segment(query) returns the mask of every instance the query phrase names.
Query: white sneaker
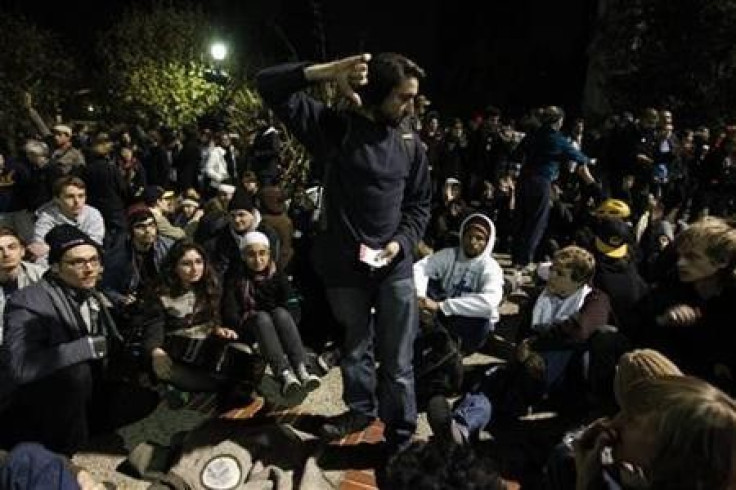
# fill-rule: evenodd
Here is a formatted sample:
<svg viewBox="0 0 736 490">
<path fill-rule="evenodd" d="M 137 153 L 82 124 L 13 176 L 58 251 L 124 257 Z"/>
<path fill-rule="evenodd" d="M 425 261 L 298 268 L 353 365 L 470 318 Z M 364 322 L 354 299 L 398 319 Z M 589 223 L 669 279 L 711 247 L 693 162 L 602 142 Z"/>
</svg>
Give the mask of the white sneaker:
<svg viewBox="0 0 736 490">
<path fill-rule="evenodd" d="M 299 380 L 291 370 L 287 368 L 281 375 L 282 390 L 281 390 L 283 397 L 288 398 L 294 396 L 301 391 L 302 385 Z"/>
<path fill-rule="evenodd" d="M 303 387 L 308 391 L 313 391 L 317 389 L 321 386 L 321 381 L 319 377 L 313 374 L 309 373 L 305 365 L 301 364 L 297 369 L 297 376 Z"/>
</svg>

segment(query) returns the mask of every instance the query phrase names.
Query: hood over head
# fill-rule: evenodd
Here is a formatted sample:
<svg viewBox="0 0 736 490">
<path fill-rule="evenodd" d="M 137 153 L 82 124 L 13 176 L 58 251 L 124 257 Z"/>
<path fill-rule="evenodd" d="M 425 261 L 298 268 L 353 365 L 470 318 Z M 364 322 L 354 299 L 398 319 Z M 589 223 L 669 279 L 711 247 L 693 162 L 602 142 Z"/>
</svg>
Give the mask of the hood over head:
<svg viewBox="0 0 736 490">
<path fill-rule="evenodd" d="M 476 227 L 488 235 L 488 238 L 486 246 L 483 252 L 480 256 L 491 255 L 495 244 L 496 234 L 495 226 L 489 217 L 481 213 L 472 213 L 462 223 L 460 229 L 460 249 L 463 257 L 465 257 L 462 244 L 462 238 L 466 230 L 471 227 Z"/>
</svg>

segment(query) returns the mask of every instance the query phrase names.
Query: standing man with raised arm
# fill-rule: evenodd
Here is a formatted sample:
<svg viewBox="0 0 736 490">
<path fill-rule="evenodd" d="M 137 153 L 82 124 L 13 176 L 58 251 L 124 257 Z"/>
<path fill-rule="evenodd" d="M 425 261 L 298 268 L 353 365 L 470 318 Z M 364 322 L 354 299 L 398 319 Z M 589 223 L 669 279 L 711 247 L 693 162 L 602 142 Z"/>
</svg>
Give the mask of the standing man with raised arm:
<svg viewBox="0 0 736 490">
<path fill-rule="evenodd" d="M 412 365 L 413 345 L 418 326 L 416 292 L 412 276 L 413 249 L 423 235 L 429 216 L 431 195 L 426 154 L 412 131 L 402 129 L 425 72 L 414 62 L 399 54 L 383 53 L 374 57 L 364 54 L 322 64 L 284 64 L 264 70 L 258 76 L 259 91 L 267 103 L 317 160 L 325 162 L 326 206 L 322 232 L 315 242 L 313 257 L 325 283 L 327 296 L 336 319 L 346 329 L 341 367 L 348 411 L 329 420 L 321 429 L 323 439 L 333 440 L 367 427 L 378 415 L 384 421 L 389 453 L 407 446 L 416 428 L 417 415 Z M 311 98 L 305 91 L 311 84 L 331 81 L 353 105 L 352 109 L 339 111 Z"/>
</svg>

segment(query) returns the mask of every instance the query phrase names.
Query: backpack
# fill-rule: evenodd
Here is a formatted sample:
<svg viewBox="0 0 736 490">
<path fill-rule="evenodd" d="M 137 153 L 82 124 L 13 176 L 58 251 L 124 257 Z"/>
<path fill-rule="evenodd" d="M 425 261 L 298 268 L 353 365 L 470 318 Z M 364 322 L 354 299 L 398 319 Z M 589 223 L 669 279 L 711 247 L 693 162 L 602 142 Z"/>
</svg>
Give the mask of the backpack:
<svg viewBox="0 0 736 490">
<path fill-rule="evenodd" d="M 463 359 L 458 340 L 452 336 L 448 330 L 436 323 L 434 326 L 421 332 L 415 341 L 414 348 L 414 365 L 415 387 L 418 406 L 424 406 L 433 395 L 453 396 L 459 394 L 463 380 Z"/>
</svg>

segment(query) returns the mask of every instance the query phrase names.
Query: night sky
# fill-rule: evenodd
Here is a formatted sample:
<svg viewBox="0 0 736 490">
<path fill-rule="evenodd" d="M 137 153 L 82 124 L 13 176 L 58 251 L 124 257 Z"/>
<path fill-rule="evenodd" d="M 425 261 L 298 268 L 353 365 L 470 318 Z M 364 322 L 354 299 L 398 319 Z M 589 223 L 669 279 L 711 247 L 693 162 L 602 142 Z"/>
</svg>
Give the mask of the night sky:
<svg viewBox="0 0 736 490">
<path fill-rule="evenodd" d="M 233 46 L 234 56 L 252 71 L 275 61 L 291 59 L 316 60 L 367 51 L 396 51 L 410 56 L 427 70 L 428 78 L 421 88 L 442 113 L 467 116 L 489 104 L 496 105 L 511 113 L 542 104 L 561 104 L 574 114 L 579 108 L 586 63 L 585 52 L 594 2 L 579 0 L 556 2 L 545 0 L 488 0 L 484 2 L 460 0 L 389 1 L 307 0 L 211 0 L 202 4 L 222 28 L 223 35 Z M 45 27 L 55 30 L 78 46 L 88 46 L 96 29 L 109 25 L 128 2 L 120 0 L 70 0 L 39 7 L 38 3 L 25 0 L 4 0 L 10 11 L 20 12 Z M 320 39 L 315 6 L 320 13 L 324 43 Z"/>
</svg>

